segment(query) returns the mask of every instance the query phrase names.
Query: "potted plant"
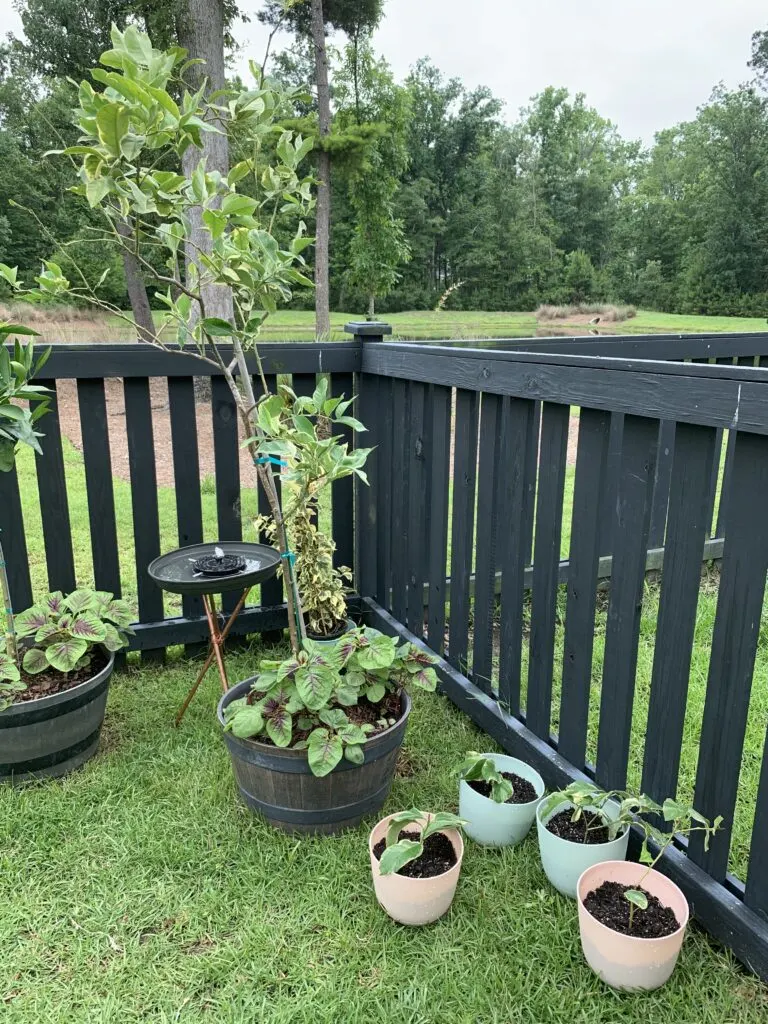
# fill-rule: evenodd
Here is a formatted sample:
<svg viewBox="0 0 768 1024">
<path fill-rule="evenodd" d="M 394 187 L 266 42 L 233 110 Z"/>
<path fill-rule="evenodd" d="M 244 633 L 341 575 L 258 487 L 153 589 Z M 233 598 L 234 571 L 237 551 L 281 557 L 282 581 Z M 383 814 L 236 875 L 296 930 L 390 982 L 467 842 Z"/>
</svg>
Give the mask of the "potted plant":
<svg viewBox="0 0 768 1024">
<path fill-rule="evenodd" d="M 261 812 L 270 823 L 287 831 L 331 834 L 357 825 L 364 816 L 381 808 L 388 794 L 411 708 L 408 690 L 412 685 L 433 692 L 437 682 L 432 656 L 413 644 L 403 644 L 370 628 L 358 628 L 344 635 L 331 648 L 306 640 L 300 653 L 284 661 L 262 661 L 259 674 L 233 687 L 223 696 L 217 709 L 241 797 L 252 810 Z"/>
<path fill-rule="evenodd" d="M 542 865 L 549 880 L 562 894 L 575 898 L 578 878 L 589 867 L 604 860 L 622 860 L 626 858 L 629 836 L 629 827 L 638 808 L 637 799 L 615 791 L 606 792 L 590 782 L 574 782 L 564 790 L 555 792 L 540 802 L 536 810 L 537 831 Z"/>
<path fill-rule="evenodd" d="M 515 845 L 525 838 L 533 823 L 537 805 L 546 790 L 540 774 L 521 760 L 502 754 L 481 754 L 470 751 L 459 769 L 459 814 L 466 820 L 465 832 L 479 844 L 491 846 Z"/>
<path fill-rule="evenodd" d="M 369 852 L 375 892 L 378 902 L 390 917 L 401 924 L 422 925 L 434 922 L 447 912 L 455 894 L 462 863 L 464 847 L 460 829 L 465 823 L 462 818 L 447 812 L 432 814 L 413 808 L 385 817 L 375 826 L 369 837 Z"/>
<path fill-rule="evenodd" d="M 689 916 L 689 907 L 684 895 L 675 883 L 654 868 L 675 837 L 686 836 L 698 831 L 703 832 L 705 848 L 723 820 L 719 816 L 712 824 L 692 808 L 667 798 L 661 807 L 643 796 L 643 813 L 661 814 L 670 831 L 661 832 L 642 817 L 635 821 L 645 832 L 640 863 L 613 860 L 588 867 L 578 880 L 577 891 L 580 935 L 583 950 L 588 963 L 600 978 L 615 988 L 633 990 L 653 990 L 664 984 L 673 973 L 683 941 Z M 654 856 L 649 852 L 649 839 L 658 846 Z"/>
<path fill-rule="evenodd" d="M 113 670 L 115 652 L 127 644 L 125 634 L 130 632 L 131 613 L 128 605 L 105 592 L 80 589 L 65 597 L 59 592 L 50 593 L 40 602 L 17 616 L 15 622 L 20 654 L 23 650 L 20 668 L 12 661 L 10 679 L 0 686 L 0 734 L 3 744 L 0 780 L 16 783 L 35 778 L 61 776 L 80 766 L 96 753 L 104 717 L 109 681 Z M 6 657 L 6 676 L 9 668 Z"/>
</svg>

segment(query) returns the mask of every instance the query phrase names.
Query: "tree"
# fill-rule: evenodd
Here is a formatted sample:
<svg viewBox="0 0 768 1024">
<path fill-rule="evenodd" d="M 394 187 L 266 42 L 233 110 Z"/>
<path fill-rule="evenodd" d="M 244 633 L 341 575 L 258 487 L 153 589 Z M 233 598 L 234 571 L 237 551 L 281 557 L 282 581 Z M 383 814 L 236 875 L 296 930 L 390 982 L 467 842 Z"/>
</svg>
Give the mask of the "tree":
<svg viewBox="0 0 768 1024">
<path fill-rule="evenodd" d="M 568 254 L 565 261 L 565 274 L 564 279 L 565 287 L 568 292 L 570 301 L 577 303 L 587 302 L 593 295 L 595 284 L 595 270 L 589 255 L 582 250 L 577 250 Z"/>
</svg>

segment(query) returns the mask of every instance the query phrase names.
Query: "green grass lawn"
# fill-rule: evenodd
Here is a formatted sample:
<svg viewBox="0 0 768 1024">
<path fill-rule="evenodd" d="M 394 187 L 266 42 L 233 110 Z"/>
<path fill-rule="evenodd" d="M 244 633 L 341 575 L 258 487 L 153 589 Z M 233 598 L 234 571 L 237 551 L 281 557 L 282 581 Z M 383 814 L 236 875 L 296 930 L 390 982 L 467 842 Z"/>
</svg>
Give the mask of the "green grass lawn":
<svg viewBox="0 0 768 1024">
<path fill-rule="evenodd" d="M 597 981 L 581 957 L 575 904 L 555 893 L 541 870 L 534 835 L 516 850 L 484 850 L 468 842 L 458 893 L 448 916 L 429 928 L 409 929 L 392 923 L 375 904 L 368 861 L 366 826 L 337 839 L 292 838 L 272 830 L 238 803 L 227 754 L 214 722 L 217 682 L 209 676 L 179 731 L 172 727 L 173 714 L 191 681 L 196 666 L 180 660 L 168 666 L 129 669 L 113 679 L 101 752 L 85 769 L 67 779 L 16 790 L 0 786 L 0 1018 L 9 1024 L 170 1024 L 175 1021 L 226 1024 L 492 1024 L 560 1022 L 587 1024 L 753 1024 L 766 1021 L 768 991 L 695 928 L 688 935 L 675 976 L 663 991 L 643 996 L 618 995 Z M 456 809 L 455 766 L 464 750 L 494 748 L 461 713 L 440 696 L 418 695 L 408 731 L 405 756 L 385 812 L 416 804 L 428 809 Z M 233 678 L 250 674 L 261 652 L 257 648 L 231 657 Z"/>
</svg>

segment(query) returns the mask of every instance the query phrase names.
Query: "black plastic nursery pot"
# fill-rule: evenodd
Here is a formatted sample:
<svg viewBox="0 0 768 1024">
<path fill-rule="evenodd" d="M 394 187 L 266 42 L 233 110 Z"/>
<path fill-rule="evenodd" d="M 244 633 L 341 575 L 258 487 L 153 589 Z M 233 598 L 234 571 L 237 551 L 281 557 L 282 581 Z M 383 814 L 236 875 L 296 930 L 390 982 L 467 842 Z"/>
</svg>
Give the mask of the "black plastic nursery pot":
<svg viewBox="0 0 768 1024">
<path fill-rule="evenodd" d="M 96 753 L 105 712 L 109 683 L 114 667 L 114 654 L 110 652 L 108 662 L 94 677 L 63 692 L 12 705 L 0 713 L 0 782 L 20 783 L 48 777 L 60 777 L 83 765 Z"/>
<path fill-rule="evenodd" d="M 326 777 L 316 777 L 311 772 L 306 751 L 282 748 L 252 740 L 239 739 L 228 732 L 222 733 L 229 751 L 240 796 L 251 810 L 261 814 L 270 824 L 287 832 L 332 835 L 357 826 L 363 818 L 378 811 L 385 803 L 393 781 L 398 754 L 404 738 L 411 709 L 411 699 L 403 692 L 400 719 L 395 725 L 371 738 L 363 746 L 364 764 L 356 765 L 344 760 Z M 237 684 L 223 696 L 218 707 L 219 723 L 224 726 L 224 710 L 230 702 L 247 695 L 256 677 Z"/>
</svg>

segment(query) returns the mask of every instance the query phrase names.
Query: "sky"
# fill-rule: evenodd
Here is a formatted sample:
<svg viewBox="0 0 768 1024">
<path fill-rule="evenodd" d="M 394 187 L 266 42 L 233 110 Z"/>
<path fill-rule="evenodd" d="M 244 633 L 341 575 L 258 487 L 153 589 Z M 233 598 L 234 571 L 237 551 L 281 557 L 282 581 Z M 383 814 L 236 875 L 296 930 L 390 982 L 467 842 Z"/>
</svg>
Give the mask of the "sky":
<svg viewBox="0 0 768 1024">
<path fill-rule="evenodd" d="M 386 0 L 385 17 L 374 38 L 375 48 L 386 57 L 400 80 L 419 57 L 428 56 L 448 77 L 460 77 L 469 88 L 486 84 L 506 105 L 506 115 L 511 121 L 529 98 L 549 85 L 565 86 L 572 92 L 584 92 L 590 104 L 616 124 L 625 137 L 651 142 L 655 131 L 694 117 L 698 106 L 705 102 L 718 81 L 732 88 L 747 79 L 751 35 L 757 29 L 768 28 L 768 9 L 758 0 L 446 0 Z M 235 36 L 243 45 L 237 62 L 245 65 L 248 58 L 262 59 L 267 32 L 255 20 L 235 27 Z M 20 21 L 7 0 L 0 0 L 0 34 L 20 31 Z M 262 6 L 259 0 L 241 0 L 241 9 L 252 14 Z"/>
</svg>

